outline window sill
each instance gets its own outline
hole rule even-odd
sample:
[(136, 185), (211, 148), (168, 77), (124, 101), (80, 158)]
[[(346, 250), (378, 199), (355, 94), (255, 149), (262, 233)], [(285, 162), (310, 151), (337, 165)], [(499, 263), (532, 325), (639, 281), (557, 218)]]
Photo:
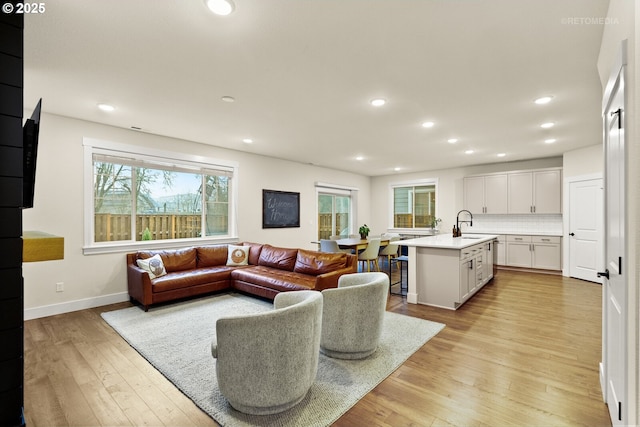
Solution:
[(222, 238), (188, 239), (154, 241), (148, 242), (117, 242), (83, 247), (83, 255), (93, 255), (114, 253), (133, 252), (140, 250), (154, 250), (182, 248), (194, 246), (199, 246), (231, 243), (229, 244), (237, 243), (239, 239), (236, 237), (226, 237)]

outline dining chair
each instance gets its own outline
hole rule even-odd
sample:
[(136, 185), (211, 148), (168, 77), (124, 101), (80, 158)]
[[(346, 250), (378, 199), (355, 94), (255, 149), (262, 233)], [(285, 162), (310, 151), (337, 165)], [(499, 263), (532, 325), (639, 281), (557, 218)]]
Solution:
[(387, 260), (387, 265), (389, 268), (389, 272), (391, 272), (391, 258), (394, 258), (398, 256), (399, 246), (401, 246), (397, 243), (392, 243), (400, 240), (400, 236), (391, 236), (389, 239), (389, 244), (386, 246), (380, 249), (379, 254), (380, 257), (385, 257)]
[(335, 253), (353, 253), (349, 250), (340, 249), (338, 244), (337, 241), (333, 240), (321, 239), (320, 242), (320, 252)]
[[(371, 270), (371, 262), (373, 262), (375, 267), (375, 271), (380, 271), (378, 261), (381, 238), (373, 238), (368, 241), (367, 248), (363, 251), (358, 254), (358, 261), (366, 262), (367, 266), (367, 271), (370, 272)], [(364, 265), (363, 270), (364, 272)]]

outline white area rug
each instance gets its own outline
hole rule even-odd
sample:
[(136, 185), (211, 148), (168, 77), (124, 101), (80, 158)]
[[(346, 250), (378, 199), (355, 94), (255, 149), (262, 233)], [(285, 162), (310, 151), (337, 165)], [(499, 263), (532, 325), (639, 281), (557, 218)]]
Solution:
[(215, 324), (217, 319), (225, 316), (259, 312), (272, 309), (271, 303), (239, 294), (229, 293), (150, 309), (146, 314), (139, 306), (103, 313), (102, 317), (134, 348), (202, 409), (223, 426), (327, 426), (335, 421), (365, 395), (395, 370), (412, 354), (446, 325), (388, 312), (386, 313), (383, 332), (378, 350), (369, 358), (358, 361), (332, 359), (321, 354), (317, 378), (304, 400), (294, 408), (276, 415), (254, 416), (243, 414), (233, 409), (219, 392), (215, 371), (215, 361), (210, 354), (210, 345), (215, 333)]

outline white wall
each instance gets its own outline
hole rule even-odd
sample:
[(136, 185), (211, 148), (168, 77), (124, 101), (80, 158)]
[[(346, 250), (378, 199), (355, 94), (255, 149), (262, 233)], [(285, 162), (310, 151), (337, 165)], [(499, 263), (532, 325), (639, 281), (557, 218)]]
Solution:
[(498, 172), (555, 167), (562, 167), (562, 157), (549, 158), (516, 162), (507, 162), (450, 169), (446, 170), (426, 171), (407, 174), (401, 174), (373, 177), (371, 183), (371, 204), (372, 208), (371, 219), (368, 223), (371, 227), (373, 235), (386, 231), (389, 227), (391, 204), (389, 187), (391, 184), (417, 180), (434, 178), (438, 179), (436, 198), (436, 206), (437, 216), (443, 219), (440, 228), (445, 233), (455, 225), (457, 211), (463, 209), (463, 178), (468, 175), (483, 174)]
[[(22, 264), (25, 283), (25, 319), (39, 317), (128, 299), (124, 253), (89, 255), (82, 254), (84, 214), (83, 185), (83, 138), (86, 137), (167, 151), (173, 151), (239, 162), (238, 231), (240, 239), (288, 247), (317, 248), (311, 242), (317, 239), (315, 181), (358, 188), (358, 213), (369, 212), (370, 177), (312, 166), (170, 138), (162, 137), (44, 113), (42, 118), (38, 157), (34, 208), (23, 212), (23, 229), (41, 231), (65, 237), (65, 260), (28, 263)], [(301, 192), (301, 228), (275, 229), (262, 229), (262, 189)], [(65, 292), (55, 293), (55, 282), (64, 282)], [(361, 215), (357, 222), (364, 222), (366, 215)]]
[(596, 145), (564, 153), (563, 158), (563, 178), (566, 179), (572, 177), (587, 175), (599, 174), (603, 174), (604, 164), (603, 147), (601, 143)]

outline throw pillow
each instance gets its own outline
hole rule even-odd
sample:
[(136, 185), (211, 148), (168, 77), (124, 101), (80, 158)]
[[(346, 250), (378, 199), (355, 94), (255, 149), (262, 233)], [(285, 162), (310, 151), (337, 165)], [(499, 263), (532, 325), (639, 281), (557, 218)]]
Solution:
[(159, 254), (158, 254), (146, 259), (137, 259), (137, 265), (141, 268), (148, 272), (151, 279), (165, 275), (167, 273), (163, 263), (162, 259)]
[(227, 266), (235, 266), (248, 265), (249, 246), (242, 246), (228, 245), (228, 253)]

